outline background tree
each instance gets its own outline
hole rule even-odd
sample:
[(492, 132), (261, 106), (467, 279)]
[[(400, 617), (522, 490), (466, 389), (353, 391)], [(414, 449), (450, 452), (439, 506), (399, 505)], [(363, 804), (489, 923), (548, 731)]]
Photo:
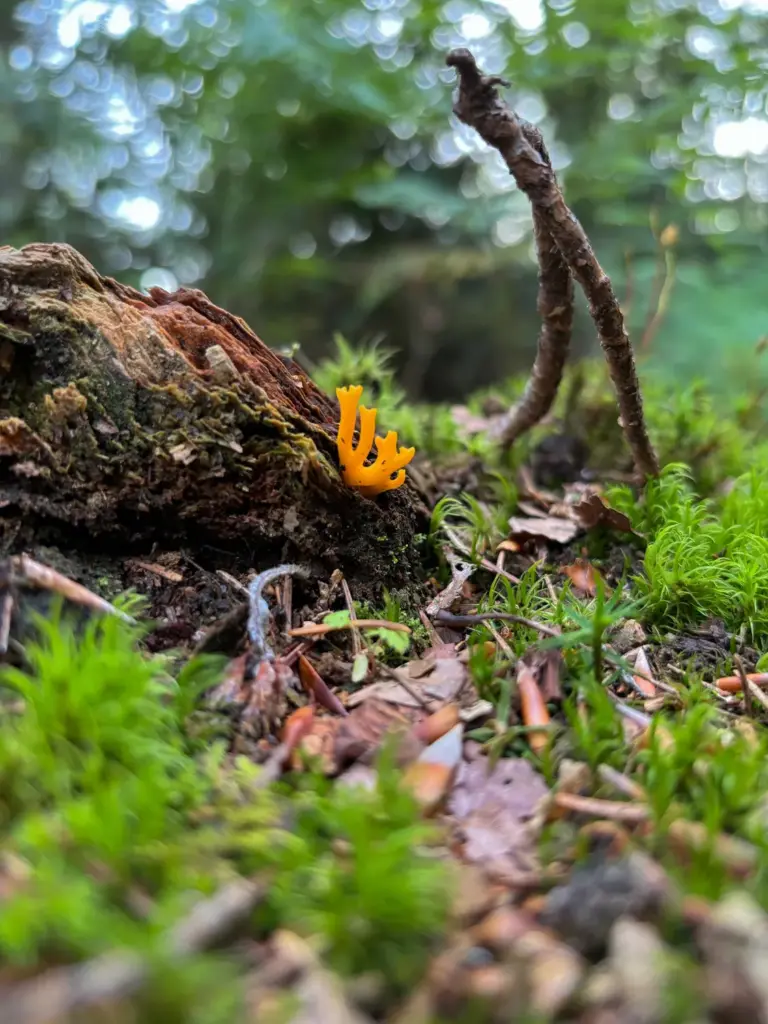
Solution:
[[(419, 0), (318, 0), (300, 5), (258, 0), (26, 0), (0, 12), (0, 222), (4, 243), (67, 239), (106, 272), (140, 286), (192, 284), (248, 320), (273, 345), (299, 344), (313, 357), (327, 348), (334, 329), (357, 338), (382, 336), (401, 350), (401, 375), (411, 395), (454, 396), (528, 363), (537, 331), (530, 211), (500, 162), (450, 115), (452, 74), (442, 64), (448, 48), (469, 43), (485, 71), (507, 74), (514, 106), (543, 129), (568, 196), (608, 269), (619, 278), (630, 268), (624, 288), (638, 338), (666, 280), (673, 298), (650, 349), (679, 373), (744, 358), (768, 324), (768, 300), (761, 286), (768, 192), (768, 129), (765, 78), (767, 24), (763, 4), (645, 0)], [(576, 350), (593, 345), (593, 331), (582, 316)], [(656, 235), (673, 223), (661, 248)]]

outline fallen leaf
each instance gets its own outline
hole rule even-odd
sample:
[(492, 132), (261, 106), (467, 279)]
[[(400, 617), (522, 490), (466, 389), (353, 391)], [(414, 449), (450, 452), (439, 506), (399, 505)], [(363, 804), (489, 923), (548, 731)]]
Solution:
[(472, 761), (461, 763), (447, 809), (456, 819), (464, 840), (463, 854), (467, 860), (477, 863), (501, 861), (513, 870), (529, 871), (535, 867), (537, 838), (529, 824), (541, 800), (549, 794), (543, 779), (526, 760), (519, 758), (502, 759), (491, 772), (488, 757), (479, 757)]
[(454, 660), (458, 658), (455, 643), (444, 643), (432, 647), (426, 650), (422, 658), (411, 660), (407, 666), (407, 671), (410, 678), (417, 679), (433, 671), (435, 667), (435, 662), (441, 660)]
[(300, 743), (310, 732), (315, 720), (314, 710), (310, 705), (298, 709), (288, 716), (282, 731), (282, 742), (285, 746), (287, 755), (292, 753)]
[(535, 538), (544, 539), (559, 544), (568, 544), (580, 531), (580, 525), (568, 519), (547, 516), (542, 518), (530, 517), (510, 517), (508, 524), (513, 538)]
[(518, 500), (518, 507), (525, 515), (539, 519), (548, 518), (547, 510), (546, 512), (538, 506), (530, 502), (523, 500)]
[(566, 566), (560, 571), (570, 579), (574, 589), (579, 595), (591, 597), (595, 596), (597, 575), (596, 571), (591, 563), (582, 561), (578, 561), (572, 565)]
[(334, 746), (334, 759), (339, 768), (356, 761), (366, 762), (372, 759), (380, 747), (385, 736), (394, 732), (403, 733), (400, 752), (400, 759), (407, 762), (418, 756), (423, 746), (415, 736), (408, 735), (413, 719), (394, 704), (378, 699), (369, 699), (364, 703), (355, 708), (348, 717), (340, 721), (336, 734)]
[(441, 658), (432, 662), (431, 671), (427, 674), (422, 674), (423, 662), (419, 660), (415, 678), (411, 676), (410, 666), (393, 673), (406, 681), (406, 686), (395, 680), (375, 683), (361, 689), (349, 698), (348, 707), (355, 707), (373, 699), (410, 708), (428, 707), (430, 700), (442, 704), (456, 700), (463, 705), (468, 698), (471, 704), (476, 700), (476, 693), (470, 684), (467, 666), (457, 659)]
[(598, 494), (592, 493), (573, 506), (575, 514), (585, 528), (590, 529), (601, 526), (621, 532), (632, 533), (633, 529), (630, 519), (623, 513), (608, 506)]
[(220, 683), (207, 695), (206, 702), (212, 707), (226, 708), (236, 712), (239, 730), (257, 739), (275, 732), (284, 719), (288, 709), (286, 694), (297, 682), (291, 669), (279, 658), (273, 661), (262, 660), (253, 667), (251, 651), (230, 660)]
[(298, 662), (299, 678), (306, 692), (315, 698), (317, 702), (330, 711), (339, 714), (344, 717), (350, 714), (336, 695), (330, 689), (311, 663), (304, 655), (299, 655)]
[(555, 650), (540, 651), (536, 652), (535, 659), (530, 660), (532, 667), (538, 666), (539, 686), (543, 698), (546, 703), (563, 701), (563, 694), (561, 684), (561, 673), (563, 666), (563, 658), (561, 650)]
[(336, 785), (342, 785), (352, 787), (356, 786), (361, 787), (369, 791), (375, 790), (378, 783), (378, 773), (372, 766), (359, 764), (354, 764), (336, 779)]
[(634, 662), (635, 672), (633, 675), (633, 679), (638, 691), (646, 697), (651, 698), (657, 696), (657, 689), (652, 679), (652, 674), (649, 662), (645, 650), (645, 646), (638, 647)]
[(325, 716), (320, 718), (316, 717), (309, 732), (304, 736), (292, 756), (291, 765), (292, 770), (300, 770), (303, 766), (306, 759), (318, 762), (320, 770), (326, 775), (334, 775), (338, 769), (335, 754), (336, 735), (342, 719), (335, 717)]

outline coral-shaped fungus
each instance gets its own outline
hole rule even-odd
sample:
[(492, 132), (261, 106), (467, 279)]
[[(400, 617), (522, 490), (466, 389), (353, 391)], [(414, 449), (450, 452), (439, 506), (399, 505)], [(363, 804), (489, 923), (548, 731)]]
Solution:
[(382, 492), (398, 488), (404, 483), (406, 475), (404, 467), (411, 461), (415, 453), (415, 448), (397, 448), (397, 433), (391, 430), (385, 437), (375, 437), (377, 456), (372, 464), (364, 465), (374, 440), (377, 409), (359, 406), (360, 428), (358, 445), (354, 448), (352, 442), (356, 424), (358, 404), (363, 392), (363, 387), (358, 385), (335, 389), (340, 408), (340, 419), (337, 440), (337, 444), (342, 476), (347, 485), (358, 490), (366, 497), (373, 497)]

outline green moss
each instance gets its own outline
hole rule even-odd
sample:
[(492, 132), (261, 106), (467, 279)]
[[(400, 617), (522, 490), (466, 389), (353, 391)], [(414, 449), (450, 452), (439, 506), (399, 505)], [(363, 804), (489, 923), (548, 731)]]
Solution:
[[(232, 999), (222, 1002), (224, 987), (235, 997), (230, 968), (212, 956), (172, 968), (182, 979), (169, 988), (162, 934), (199, 899), (236, 873), (264, 878), (267, 895), (253, 928), (288, 927), (319, 940), (329, 962), (344, 973), (379, 971), (386, 990), (399, 990), (420, 976), (432, 943), (444, 929), (448, 900), (447, 877), (439, 862), (422, 851), (433, 839), (389, 759), (380, 764), (378, 787), (372, 792), (335, 786), (312, 774), (299, 777), (298, 788), (262, 786), (259, 768), (242, 758), (230, 764), (223, 744), (210, 745), (185, 727), (202, 691), (218, 678), (219, 661), (197, 660), (172, 675), (168, 658), (145, 657), (136, 646), (143, 630), (130, 628), (113, 616), (90, 621), (79, 633), (58, 613), (48, 621), (38, 620), (39, 641), (28, 645), (29, 669), (4, 668), (0, 681), (5, 693), (23, 697), (24, 712), (0, 716), (0, 829), (8, 878), (14, 880), (0, 920), (0, 957), (4, 962), (31, 964), (88, 957), (119, 946), (140, 950), (153, 963), (156, 982), (146, 992), (147, 1020), (226, 1020)], [(218, 979), (202, 999), (198, 971)]]
[(642, 574), (634, 579), (635, 592), (639, 595), (645, 620), (665, 626), (690, 627), (709, 617), (718, 617), (734, 632), (744, 629), (752, 642), (765, 649), (768, 640), (768, 460), (760, 459), (752, 470), (735, 481), (729, 495), (714, 501), (701, 498), (695, 493), (689, 468), (679, 465), (667, 466), (658, 480), (650, 482), (638, 501), (627, 488), (615, 489), (610, 494), (611, 503), (629, 513), (635, 527), (647, 538)]

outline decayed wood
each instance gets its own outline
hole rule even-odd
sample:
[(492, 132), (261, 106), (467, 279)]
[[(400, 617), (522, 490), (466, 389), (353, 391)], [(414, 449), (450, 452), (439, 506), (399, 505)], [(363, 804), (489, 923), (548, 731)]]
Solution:
[(199, 290), (183, 289), (171, 294), (155, 287), (146, 295), (101, 275), (76, 251), (65, 245), (35, 244), (22, 249), (0, 248), (0, 554), (13, 554), (43, 540), (67, 551), (95, 550), (116, 554), (154, 550), (214, 548), (231, 556), (225, 567), (263, 567), (285, 561), (302, 562), (318, 580), (338, 568), (367, 595), (405, 588), (423, 577), (414, 537), (426, 528), (426, 512), (411, 485), (371, 501), (346, 488), (339, 475), (335, 441), (338, 409), (297, 364), (268, 348), (239, 318), (217, 307)]

